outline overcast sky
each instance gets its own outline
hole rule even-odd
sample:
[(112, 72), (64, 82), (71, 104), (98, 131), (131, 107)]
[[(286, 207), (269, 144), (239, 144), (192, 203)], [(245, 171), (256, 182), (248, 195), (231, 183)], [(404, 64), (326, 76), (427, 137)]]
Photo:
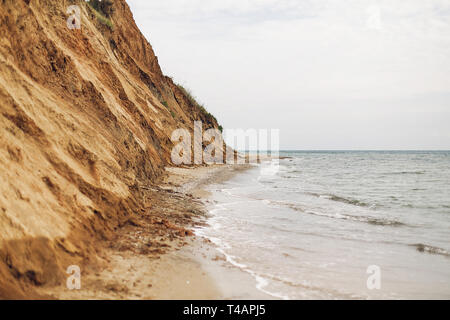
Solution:
[(281, 149), (450, 149), (450, 0), (444, 0), (170, 0), (158, 1), (140, 0), (128, 0), (137, 24), (154, 48), (164, 73), (190, 88), (226, 128), (280, 129)]

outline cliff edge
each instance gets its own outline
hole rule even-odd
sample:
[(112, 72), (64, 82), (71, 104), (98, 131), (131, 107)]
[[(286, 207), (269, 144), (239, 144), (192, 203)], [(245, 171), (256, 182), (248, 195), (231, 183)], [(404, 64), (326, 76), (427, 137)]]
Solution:
[[(0, 298), (18, 298), (33, 297), (32, 290), (34, 286), (54, 285), (66, 281), (66, 267), (75, 263), (84, 264), (97, 255), (96, 241), (113, 238), (115, 232), (135, 215), (144, 211), (141, 188), (155, 183), (169, 163), (173, 144), (170, 139), (172, 131), (179, 128), (193, 129), (193, 121), (201, 119), (206, 127), (219, 127), (215, 118), (194, 102), (188, 94), (168, 77), (164, 76), (151, 46), (138, 29), (128, 6), (124, 0), (89, 1), (33, 0), (5, 0), (0, 3), (0, 264)], [(80, 10), (81, 28), (69, 28), (72, 14), (67, 8), (76, 4)]]

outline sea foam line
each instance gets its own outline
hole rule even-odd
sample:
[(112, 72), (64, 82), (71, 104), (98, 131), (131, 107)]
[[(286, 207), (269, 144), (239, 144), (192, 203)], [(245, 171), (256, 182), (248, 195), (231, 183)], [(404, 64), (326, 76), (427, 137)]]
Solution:
[[(197, 229), (193, 232), (198, 236), (203, 237), (215, 244), (215, 249), (219, 252), (224, 255), (227, 262), (245, 272), (249, 274), (255, 279), (256, 283), (256, 289), (272, 297), (284, 300), (290, 300), (290, 297), (280, 293), (276, 293), (263, 289), (269, 285), (269, 280), (259, 275), (254, 271), (250, 269), (247, 265), (240, 263), (236, 261), (236, 257), (230, 254), (225, 251), (227, 249), (231, 249), (231, 246), (220, 239), (219, 238), (207, 235), (204, 231), (206, 229)], [(216, 204), (215, 208), (210, 210), (211, 214), (217, 215), (217, 212), (227, 210), (226, 205), (228, 204)]]

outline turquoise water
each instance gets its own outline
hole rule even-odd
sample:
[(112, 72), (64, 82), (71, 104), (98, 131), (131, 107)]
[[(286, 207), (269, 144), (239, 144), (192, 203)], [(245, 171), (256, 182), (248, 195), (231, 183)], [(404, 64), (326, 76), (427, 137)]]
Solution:
[[(197, 232), (212, 239), (235, 267), (253, 276), (258, 289), (277, 298), (294, 299), (450, 299), (450, 152), (375, 152), (282, 152), (278, 171), (260, 171), (267, 164), (259, 165), (222, 184), (210, 186), (214, 205), (210, 206), (210, 225)], [(371, 290), (367, 288), (368, 266), (379, 266), (381, 288)]]

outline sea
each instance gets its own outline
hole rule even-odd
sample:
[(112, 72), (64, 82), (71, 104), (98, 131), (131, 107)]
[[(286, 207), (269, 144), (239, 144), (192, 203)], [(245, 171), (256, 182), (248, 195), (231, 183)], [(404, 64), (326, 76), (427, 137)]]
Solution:
[(279, 160), (266, 161), (238, 174), (228, 181), (210, 185), (211, 202), (208, 206), (210, 217), (207, 225), (196, 230), (197, 234), (210, 239), (232, 267), (251, 276), (257, 289), (275, 299), (450, 299), (450, 151), (281, 151)]

